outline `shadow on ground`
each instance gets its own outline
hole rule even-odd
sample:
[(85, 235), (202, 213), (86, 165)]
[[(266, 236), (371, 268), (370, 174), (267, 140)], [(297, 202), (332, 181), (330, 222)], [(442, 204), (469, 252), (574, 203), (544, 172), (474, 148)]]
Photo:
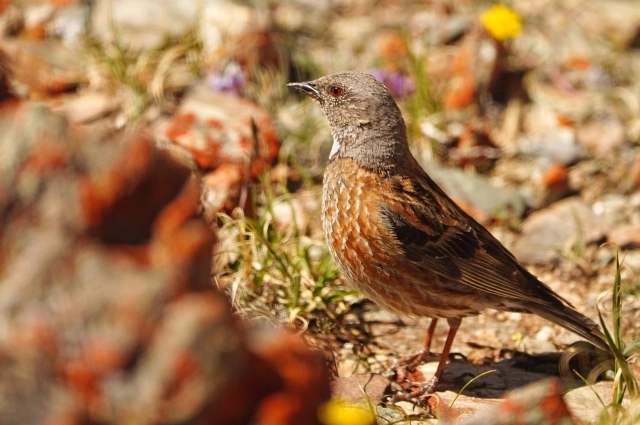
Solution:
[[(469, 385), (463, 391), (465, 395), (480, 398), (498, 398), (511, 391), (552, 376), (559, 377), (567, 390), (584, 386), (585, 382), (577, 376), (575, 371), (585, 378), (596, 367), (605, 360), (591, 352), (583, 352), (570, 360), (568, 369), (575, 373), (561, 373), (559, 367), (572, 352), (560, 352), (533, 354), (517, 352), (510, 357), (498, 362), (479, 365), (468, 363), (462, 355), (450, 362), (445, 369), (442, 381), (437, 387), (437, 391), (449, 391), (460, 393), (467, 384)], [(423, 369), (423, 373), (428, 377), (431, 371)], [(489, 372), (482, 376), (477, 377), (485, 372)]]

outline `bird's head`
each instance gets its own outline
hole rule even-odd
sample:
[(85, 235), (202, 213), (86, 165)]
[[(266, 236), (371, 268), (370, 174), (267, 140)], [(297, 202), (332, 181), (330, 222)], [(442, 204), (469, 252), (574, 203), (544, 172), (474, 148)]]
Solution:
[(402, 153), (404, 155), (408, 149), (405, 124), (399, 109), (387, 88), (372, 75), (350, 71), (325, 76), (313, 81), (287, 84), (291, 87), (307, 95), (318, 102), (329, 123), (334, 141), (330, 159), (338, 157), (351, 157), (361, 161), (389, 161), (389, 156)]

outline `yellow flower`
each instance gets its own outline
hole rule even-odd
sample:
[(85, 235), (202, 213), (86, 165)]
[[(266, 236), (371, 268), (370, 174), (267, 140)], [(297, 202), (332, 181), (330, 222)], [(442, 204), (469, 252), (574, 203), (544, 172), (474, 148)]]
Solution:
[(518, 36), (522, 29), (521, 19), (519, 15), (507, 6), (500, 4), (496, 4), (484, 12), (480, 18), (483, 25), (492, 37), (498, 40), (504, 40)]
[(368, 406), (359, 404), (351, 403), (340, 400), (330, 400), (319, 408), (318, 415), (321, 422), (326, 425), (371, 425), (375, 423), (375, 416)]

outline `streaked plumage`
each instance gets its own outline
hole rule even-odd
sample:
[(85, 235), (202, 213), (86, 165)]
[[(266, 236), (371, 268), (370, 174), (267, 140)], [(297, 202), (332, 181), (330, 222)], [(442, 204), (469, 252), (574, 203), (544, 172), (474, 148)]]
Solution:
[(311, 82), (289, 84), (318, 101), (329, 122), (335, 143), (324, 176), (322, 217), (324, 230), (332, 255), (345, 277), (364, 294), (383, 307), (400, 314), (447, 319), (451, 328), (436, 376), (440, 378), (453, 339), (462, 318), (477, 314), (487, 308), (536, 314), (572, 331), (601, 348), (607, 349), (597, 325), (576, 310), (566, 301), (522, 267), (508, 250), (481, 225), (455, 204), (433, 181), (419, 165), (409, 150), (405, 125), (399, 109), (386, 88), (372, 76), (354, 72), (345, 72), (324, 77)]

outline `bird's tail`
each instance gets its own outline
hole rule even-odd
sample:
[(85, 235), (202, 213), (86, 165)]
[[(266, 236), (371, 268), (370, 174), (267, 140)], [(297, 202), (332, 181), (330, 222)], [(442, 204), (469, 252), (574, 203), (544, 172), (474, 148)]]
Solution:
[(610, 353), (611, 350), (606, 343), (605, 337), (600, 328), (596, 323), (579, 312), (569, 305), (563, 304), (554, 308), (548, 308), (541, 307), (539, 311), (534, 311), (534, 313), (579, 335), (599, 348)]

